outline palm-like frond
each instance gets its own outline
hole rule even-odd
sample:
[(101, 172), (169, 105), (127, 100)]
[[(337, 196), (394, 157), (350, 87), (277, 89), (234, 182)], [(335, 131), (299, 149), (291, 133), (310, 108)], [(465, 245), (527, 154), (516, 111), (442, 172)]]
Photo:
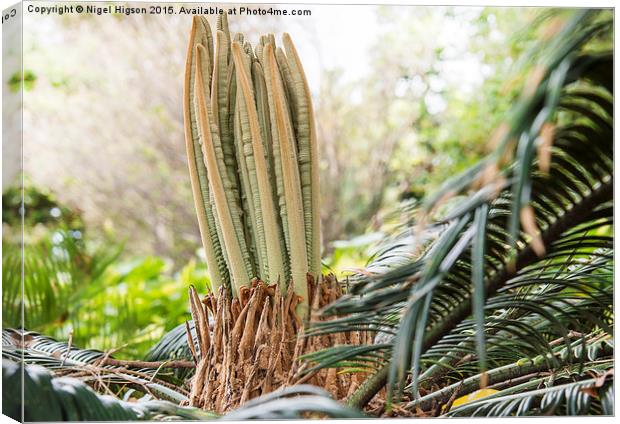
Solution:
[[(602, 382), (598, 378), (582, 380), (554, 386), (512, 394), (516, 388), (508, 389), (494, 394), (484, 399), (458, 407), (446, 414), (448, 416), (495, 416), (493, 417), (540, 415), (585, 415), (589, 414), (604, 415), (613, 415), (613, 379), (609, 379)], [(533, 386), (532, 382), (523, 385), (529, 388)], [(533, 383), (542, 383), (538, 381)]]
[[(181, 324), (171, 330), (163, 336), (161, 340), (154, 345), (148, 352), (146, 358), (147, 361), (162, 361), (180, 359), (192, 360), (192, 355), (188, 343), (186, 324)], [(185, 379), (189, 377), (193, 374), (194, 369), (176, 369), (175, 376), (181, 379)], [(193, 320), (189, 320), (187, 324), (189, 326), (195, 345), (198, 345), (198, 338), (195, 329)]]
[[(560, 381), (564, 378), (582, 375), (603, 374), (613, 367), (613, 344), (609, 335), (602, 335), (587, 335), (585, 342), (581, 336), (567, 347), (561, 344), (552, 348), (551, 352), (531, 358), (522, 358), (516, 362), (490, 369), (486, 374), (487, 383), (491, 389), (502, 388), (506, 386), (505, 391), (515, 392), (515, 385), (521, 382), (528, 383), (524, 386), (519, 386), (520, 391), (543, 384), (550, 385)], [(446, 385), (423, 396), (407, 404), (408, 409), (419, 409), (423, 411), (437, 410), (447, 404), (451, 398), (459, 397), (477, 391), (483, 374), (476, 374), (464, 379), (457, 378), (455, 383)], [(550, 362), (554, 362), (555, 366), (550, 366)], [(458, 368), (462, 372), (462, 367)]]
[(23, 408), (25, 421), (114, 421), (172, 419), (182, 419), (201, 420), (214, 419), (216, 415), (194, 408), (180, 407), (170, 402), (150, 400), (140, 400), (136, 402), (127, 402), (108, 395), (99, 395), (84, 383), (74, 378), (62, 377), (54, 377), (46, 368), (35, 365), (26, 365), (23, 374), (23, 386), (21, 378), (22, 374), (20, 365), (11, 361), (3, 360), (2, 378), (3, 382), (3, 413), (21, 422), (22, 394), (18, 388), (23, 387), (24, 400)]
[[(17, 327), (22, 325), (22, 307), (24, 311), (25, 327), (36, 329), (43, 325), (54, 323), (58, 326), (62, 325), (69, 317), (68, 305), (73, 305), (85, 297), (94, 295), (95, 290), (104, 290), (105, 286), (99, 283), (106, 270), (120, 256), (121, 248), (117, 246), (110, 248), (104, 247), (90, 254), (87, 253), (83, 240), (74, 238), (71, 231), (58, 230), (54, 233), (51, 238), (24, 244), (23, 253), (20, 245), (3, 242), (3, 327)], [(24, 272), (24, 298), (22, 303), (22, 257)]]
[[(153, 361), (157, 361), (173, 359), (191, 359), (192, 357), (187, 341), (187, 332), (185, 324), (181, 324), (176, 327), (164, 335), (161, 340), (152, 347), (147, 354), (146, 360)], [(188, 325), (195, 341), (197, 341), (197, 338), (194, 325), (193, 320), (189, 320)]]
[(355, 409), (340, 404), (332, 399), (326, 391), (310, 385), (299, 385), (291, 387), (287, 387), (247, 402), (240, 408), (225, 415), (222, 419), (239, 421), (251, 419), (295, 419), (311, 417), (350, 418), (364, 418), (365, 416)]
[(319, 367), (354, 363), (375, 368), (388, 362), (352, 396), (349, 403), (361, 407), (388, 381), (392, 393), (399, 396), (410, 377), (411, 397), (419, 398), (419, 389), (429, 390), (432, 384), (472, 377), (480, 372), (483, 385), (487, 370), (517, 361), (517, 351), (535, 356), (550, 352), (549, 367), (558, 366), (550, 343), (560, 336), (568, 348), (571, 333), (586, 334), (597, 329), (611, 331), (613, 295), (613, 240), (610, 229), (613, 224), (613, 166), (611, 53), (587, 51), (587, 41), (610, 29), (611, 21), (594, 12), (579, 12), (566, 21), (563, 28), (532, 55), (538, 61), (521, 97), (494, 138), (495, 149), (475, 167), (448, 181), (437, 193), (429, 197), (418, 211), (418, 227), (423, 226), (434, 208), (449, 196), (472, 190), (440, 221), (426, 225), (426, 232), (437, 234), (436, 238), (420, 237), (418, 257), (389, 271), (360, 277), (347, 295), (323, 310), (334, 319), (316, 324), (309, 334), (369, 329), (388, 334), (389, 348), (383, 343), (362, 348), (338, 348), (338, 363), (319, 352), (308, 357)]
[(103, 359), (114, 358), (105, 352), (89, 349), (81, 349), (33, 332), (24, 332), (19, 330), (5, 329), (3, 333), (3, 340), (2, 353), (3, 358), (28, 365), (36, 365), (48, 369), (57, 375), (72, 376), (84, 382), (105, 390), (109, 392), (113, 391), (119, 393), (128, 387), (158, 399), (164, 399), (179, 403), (187, 399), (187, 391), (172, 383), (177, 382), (167, 372), (154, 368), (122, 367), (100, 363)]

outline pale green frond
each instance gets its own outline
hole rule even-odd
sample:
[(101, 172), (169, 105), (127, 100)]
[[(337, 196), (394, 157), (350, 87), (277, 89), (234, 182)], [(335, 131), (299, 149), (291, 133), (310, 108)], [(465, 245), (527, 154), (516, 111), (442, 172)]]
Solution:
[[(230, 184), (226, 184), (226, 170), (224, 169), (221, 150), (217, 148), (219, 142), (217, 132), (213, 131), (212, 124), (212, 118), (207, 101), (209, 90), (205, 87), (201, 69), (196, 67), (196, 106), (201, 137), (201, 145), (204, 161), (207, 168), (209, 180), (219, 221), (221, 226), (222, 237), (234, 288), (233, 294), (238, 293), (239, 288), (251, 280), (251, 268), (242, 228), (241, 219), (236, 199), (232, 197)], [(195, 52), (198, 58), (202, 57), (204, 48), (199, 45)]]
[(296, 49), (289, 34), (285, 33), (282, 37), (294, 86), (294, 99), (297, 104), (295, 108), (295, 127), (299, 152), (299, 163), (304, 209), (304, 216), (309, 266), (310, 273), (317, 278), (321, 273), (321, 246), (320, 193), (318, 148), (312, 100), (308, 82)]
[(278, 133), (279, 151), (274, 152), (275, 161), (281, 163), (283, 194), (285, 213), (288, 222), (289, 244), (289, 256), (291, 267), (291, 277), (297, 294), (301, 296), (307, 305), (308, 300), (307, 289), (307, 276), (308, 267), (305, 238), (303, 207), (299, 171), (294, 136), (287, 105), (282, 81), (279, 74), (272, 44), (268, 44), (265, 48), (268, 78), (271, 82), (274, 99), (273, 103), (274, 107), (273, 122), (274, 131)]
[[(199, 228), (214, 291), (222, 284), (229, 286), (229, 277), (225, 262), (222, 256), (222, 249), (218, 238), (214, 216), (209, 206), (209, 187), (206, 168), (202, 159), (196, 114), (194, 108), (196, 62), (194, 52), (201, 38), (196, 34), (204, 23), (198, 18), (194, 18), (188, 48), (184, 87), (184, 117), (185, 139), (191, 185), (198, 220)], [(202, 71), (208, 73), (208, 68)]]
[[(254, 178), (249, 181), (256, 184), (253, 188), (255, 203), (258, 207), (257, 212), (257, 234), (262, 235), (262, 250), (263, 260), (266, 264), (266, 274), (262, 276), (264, 280), (274, 282), (284, 277), (283, 258), (283, 253), (280, 248), (280, 240), (278, 218), (275, 208), (275, 204), (266, 161), (263, 142), (259, 125), (259, 119), (252, 90), (251, 80), (245, 66), (241, 67), (242, 53), (239, 44), (233, 43), (233, 56), (237, 68), (238, 86), (243, 94), (243, 98), (238, 105), (243, 115), (246, 115), (250, 134), (251, 155), (247, 155), (253, 162), (254, 167), (253, 172)], [(248, 161), (248, 170), (250, 167), (250, 161)]]

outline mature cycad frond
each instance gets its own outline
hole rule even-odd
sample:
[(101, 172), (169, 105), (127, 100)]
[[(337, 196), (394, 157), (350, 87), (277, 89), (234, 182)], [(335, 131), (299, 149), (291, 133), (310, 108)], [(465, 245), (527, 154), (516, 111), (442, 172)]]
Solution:
[[(202, 420), (214, 419), (216, 415), (194, 408), (180, 407), (168, 401), (145, 400), (134, 402), (126, 402), (109, 395), (99, 395), (83, 382), (74, 378), (64, 377), (56, 377), (46, 368), (35, 365), (26, 365), (23, 370), (23, 386), (22, 382), (22, 369), (20, 365), (8, 360), (3, 360), (2, 367), (3, 386), (14, 390), (3, 389), (3, 413), (21, 422), (22, 405), (25, 421), (113, 421), (177, 419)], [(21, 387), (23, 387), (23, 405), (22, 398)]]
[[(419, 238), (419, 257), (390, 271), (361, 277), (349, 294), (323, 310), (336, 318), (316, 325), (310, 334), (368, 329), (384, 332), (383, 343), (364, 347), (338, 347), (331, 350), (337, 357), (320, 353), (307, 357), (318, 366), (369, 366), (378, 370), (349, 400), (352, 405), (364, 406), (387, 381), (391, 396), (400, 397), (409, 379), (412, 400), (444, 379), (459, 380), (480, 373), (480, 386), (486, 385), (489, 369), (515, 362), (516, 351), (535, 356), (552, 351), (552, 341), (562, 337), (568, 347), (571, 333), (585, 335), (597, 329), (609, 332), (612, 323), (613, 243), (611, 228), (613, 221), (613, 146), (611, 52), (590, 51), (588, 41), (609, 31), (611, 22), (604, 13), (578, 12), (564, 21), (564, 27), (531, 54), (537, 62), (519, 100), (492, 139), (494, 150), (477, 165), (448, 182), (419, 207), (414, 235), (432, 234)], [(445, 199), (470, 190), (442, 221), (428, 224), (429, 216)], [(548, 369), (558, 365), (551, 354)]]
[[(102, 395), (95, 392), (87, 385), (75, 378), (54, 376), (48, 369), (35, 365), (26, 365), (22, 372), (20, 364), (4, 359), (2, 365), (3, 395), (3, 413), (16, 420), (21, 421), (23, 407), (25, 421), (127, 421), (142, 420), (159, 421), (182, 420), (206, 421), (220, 418), (226, 420), (265, 419), (292, 419), (310, 416), (338, 418), (360, 418), (364, 416), (355, 410), (342, 405), (331, 399), (325, 391), (309, 386), (296, 386), (253, 400), (230, 414), (222, 417), (196, 408), (178, 405), (169, 401), (151, 400), (149, 396), (129, 402), (110, 395)], [(24, 404), (22, 400), (21, 386), (24, 391)], [(294, 399), (284, 400), (289, 396), (294, 396)], [(284, 401), (287, 408), (282, 408)]]
[(175, 359), (191, 359), (192, 357), (187, 341), (187, 326), (189, 326), (195, 344), (197, 344), (197, 336), (193, 320), (189, 320), (187, 325), (182, 323), (164, 335), (161, 340), (152, 347), (147, 354), (146, 360), (151, 361), (157, 361)]
[[(493, 399), (537, 388), (547, 384), (561, 384), (565, 382), (571, 382), (580, 385), (579, 380), (591, 380), (591, 375), (601, 375), (604, 381), (613, 367), (613, 342), (609, 335), (603, 333), (578, 337), (567, 347), (561, 343), (557, 346), (552, 346), (550, 352), (530, 358), (522, 358), (515, 362), (490, 369), (484, 377), (487, 381), (487, 388), (500, 391), (493, 394)], [(452, 399), (476, 392), (480, 385), (482, 374), (476, 374), (459, 365), (448, 378), (439, 379), (435, 377), (433, 384), (443, 383), (442, 388), (428, 393), (409, 403), (406, 408), (414, 410), (445, 412), (444, 408)], [(456, 382), (452, 384), (447, 383), (452, 380)], [(470, 373), (474, 375), (463, 378)], [(611, 379), (607, 379), (606, 383), (610, 383)], [(563, 342), (559, 338), (556, 342)], [(549, 370), (554, 370), (552, 375)], [(593, 390), (594, 395), (598, 390)]]
[(26, 365), (35, 365), (46, 368), (57, 374), (73, 377), (108, 392), (112, 389), (119, 390), (125, 387), (129, 387), (158, 399), (173, 401), (179, 403), (187, 400), (187, 391), (176, 385), (177, 381), (167, 372), (161, 370), (155, 365), (150, 367), (138, 366), (123, 366), (106, 364), (101, 361), (115, 359), (110, 355), (100, 351), (89, 349), (81, 349), (33, 332), (24, 332), (20, 330), (4, 329), (3, 336), (2, 355), (4, 359), (22, 363)]
[(247, 402), (240, 408), (224, 416), (223, 419), (239, 421), (251, 419), (267, 419), (271, 420), (284, 419), (297, 419), (310, 417), (351, 418), (364, 418), (365, 416), (355, 409), (340, 404), (332, 400), (329, 393), (314, 386), (306, 385), (298, 385), (279, 390)]
[[(451, 411), (448, 416), (488, 416), (499, 417), (508, 416), (549, 415), (585, 415), (589, 414), (602, 415), (613, 415), (613, 401), (614, 397), (613, 380), (609, 380), (602, 382), (599, 378), (589, 379), (513, 394), (514, 390), (500, 392), (482, 400), (464, 405)], [(596, 396), (591, 395), (589, 391), (596, 389)]]

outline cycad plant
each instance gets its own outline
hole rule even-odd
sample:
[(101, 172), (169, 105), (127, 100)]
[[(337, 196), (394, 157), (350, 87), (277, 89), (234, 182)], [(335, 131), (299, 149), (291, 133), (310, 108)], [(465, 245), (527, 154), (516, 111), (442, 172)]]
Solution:
[[(337, 346), (308, 356), (315, 368), (353, 366), (369, 371), (371, 375), (347, 402), (362, 408), (382, 391), (389, 407), (402, 399), (406, 410), (415, 415), (504, 415), (612, 413), (613, 383), (613, 137), (613, 56), (608, 47), (613, 20), (604, 12), (578, 11), (556, 16), (537, 47), (526, 58), (534, 64), (518, 101), (491, 139), (491, 153), (472, 168), (450, 180), (412, 211), (416, 224), (403, 230), (403, 234), (375, 260), (375, 269), (388, 267), (405, 238), (420, 241), (414, 246), (415, 258), (388, 271), (361, 276), (349, 292), (323, 311), (334, 319), (315, 324), (309, 333), (314, 335), (363, 329), (381, 331), (375, 342), (364, 347)], [(455, 195), (460, 199), (438, 219), (439, 206)]]
[[(191, 404), (219, 412), (226, 411), (264, 393), (302, 381), (300, 355), (334, 343), (328, 336), (309, 342), (302, 334), (305, 321), (311, 319), (310, 312), (326, 305), (343, 294), (333, 276), (321, 277), (319, 189), (317, 142), (310, 91), (298, 54), (289, 35), (283, 35), (283, 48), (277, 47), (274, 35), (262, 36), (255, 50), (239, 33), (232, 37), (228, 28), (227, 15), (218, 16), (215, 38), (206, 19), (196, 16), (192, 24), (186, 67), (184, 101), (186, 143), (191, 181), (202, 240), (211, 277), (211, 292), (202, 300), (194, 288), (190, 288), (190, 306), (198, 340), (195, 344), (187, 326), (188, 343), (197, 366), (190, 397)], [(339, 377), (332, 371), (306, 376), (302, 380), (326, 387), (334, 396), (343, 397), (356, 386), (358, 376)], [(368, 341), (369, 333), (334, 338), (345, 344)]]

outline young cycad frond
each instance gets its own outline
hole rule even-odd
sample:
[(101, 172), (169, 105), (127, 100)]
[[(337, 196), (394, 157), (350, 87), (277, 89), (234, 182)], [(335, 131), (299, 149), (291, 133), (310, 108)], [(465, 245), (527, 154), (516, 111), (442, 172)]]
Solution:
[(201, 143), (201, 150), (205, 165), (208, 171), (209, 184), (212, 190), (217, 218), (216, 225), (220, 225), (222, 237), (221, 241), (225, 247), (225, 256), (232, 278), (234, 290), (237, 291), (250, 280), (251, 267), (249, 265), (249, 257), (241, 224), (237, 200), (232, 197), (231, 186), (223, 161), (223, 156), (218, 134), (214, 131), (213, 116), (206, 100), (209, 90), (205, 83), (200, 64), (206, 54), (206, 50), (200, 43), (195, 50), (197, 64), (195, 78), (195, 99), (197, 108), (198, 124)]
[(301, 305), (307, 313), (310, 300), (308, 295), (307, 276), (319, 279), (321, 270), (320, 255), (319, 179), (315, 127), (310, 93), (300, 60), (288, 34), (283, 36), (284, 48), (277, 48), (274, 35), (263, 36), (254, 51), (241, 33), (231, 37), (226, 15), (219, 15), (214, 38), (206, 18), (195, 17), (190, 38), (185, 86), (185, 113), (186, 141), (191, 180), (201, 234), (211, 278), (213, 292), (223, 285), (233, 297), (239, 296), (241, 287), (249, 286), (253, 277), (268, 283), (278, 283), (283, 294), (288, 292), (288, 285), (293, 284), (295, 293), (303, 299)]
[(296, 103), (294, 110), (295, 124), (298, 142), (301, 181), (304, 206), (304, 216), (310, 272), (314, 275), (320, 274), (321, 267), (320, 248), (320, 227), (318, 153), (314, 115), (309, 86), (298, 54), (289, 34), (287, 32), (282, 36), (294, 85), (294, 99)]
[(276, 279), (284, 274), (283, 260), (279, 237), (279, 229), (270, 177), (268, 170), (261, 127), (250, 80), (242, 62), (242, 53), (240, 45), (236, 42), (232, 44), (233, 58), (237, 68), (237, 85), (240, 89), (243, 99), (237, 105), (249, 128), (251, 143), (250, 154), (246, 157), (254, 162), (254, 175), (255, 181), (250, 181), (257, 185), (251, 188), (255, 196), (255, 201), (257, 216), (257, 230), (264, 243), (260, 255), (262, 259), (266, 259), (265, 279)]
[(215, 47), (215, 60), (213, 68), (212, 83), (211, 106), (214, 119), (218, 126), (218, 130), (224, 156), (224, 161), (229, 178), (232, 185), (233, 194), (236, 199), (239, 195), (238, 179), (237, 174), (233, 135), (229, 123), (229, 118), (232, 113), (232, 105), (229, 99), (230, 80), (232, 68), (229, 64), (229, 53), (228, 55), (229, 44), (226, 33), (218, 30), (216, 34)]
[(291, 266), (291, 277), (296, 285), (297, 292), (307, 299), (305, 287), (305, 277), (308, 270), (307, 256), (305, 246), (305, 233), (303, 217), (303, 207), (301, 195), (301, 187), (296, 148), (294, 141), (294, 136), (290, 119), (290, 111), (284, 90), (283, 82), (278, 71), (273, 44), (269, 43), (264, 50), (268, 84), (272, 87), (273, 103), (272, 125), (277, 136), (279, 150), (274, 155), (276, 162), (280, 163), (282, 183), (281, 204), (281, 215), (286, 215), (288, 240), (289, 258)]
[(200, 146), (196, 113), (194, 109), (194, 91), (196, 62), (194, 52), (196, 44), (205, 42), (209, 46), (211, 37), (205, 18), (196, 18), (193, 22), (187, 57), (184, 93), (184, 119), (186, 146), (191, 183), (202, 243), (204, 248), (208, 266), (211, 276), (212, 289), (216, 290), (221, 284), (229, 288), (229, 276), (222, 252), (222, 247), (217, 236), (214, 214), (209, 206), (210, 194), (206, 168), (200, 154)]

